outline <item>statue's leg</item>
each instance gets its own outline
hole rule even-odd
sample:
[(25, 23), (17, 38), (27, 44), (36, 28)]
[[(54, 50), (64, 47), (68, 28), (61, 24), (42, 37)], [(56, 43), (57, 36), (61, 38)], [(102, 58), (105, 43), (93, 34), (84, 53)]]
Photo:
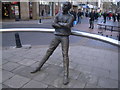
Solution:
[(64, 74), (63, 84), (66, 85), (69, 83), (69, 77), (68, 79), (69, 75), (69, 58), (68, 54), (69, 46), (69, 36), (62, 36), (62, 43), (61, 41), (62, 47), (63, 60)]
[(35, 73), (39, 71), (40, 71), (40, 70), (44, 64), (52, 54), (55, 49), (56, 49), (60, 42), (60, 41), (57, 37), (56, 35), (55, 37), (50, 44), (49, 48), (46, 53), (46, 54), (42, 59), (39, 64), (37, 68), (33, 71), (30, 73)]

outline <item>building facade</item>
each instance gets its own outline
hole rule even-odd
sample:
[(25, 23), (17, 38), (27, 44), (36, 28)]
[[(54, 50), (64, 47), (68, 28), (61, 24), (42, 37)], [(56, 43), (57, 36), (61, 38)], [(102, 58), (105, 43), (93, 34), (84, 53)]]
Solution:
[(59, 5), (58, 3), (50, 2), (2, 2), (2, 19), (8, 19), (23, 20), (36, 19), (40, 19), (38, 18), (42, 16), (48, 17), (46, 16), (53, 16), (57, 14), (59, 10)]

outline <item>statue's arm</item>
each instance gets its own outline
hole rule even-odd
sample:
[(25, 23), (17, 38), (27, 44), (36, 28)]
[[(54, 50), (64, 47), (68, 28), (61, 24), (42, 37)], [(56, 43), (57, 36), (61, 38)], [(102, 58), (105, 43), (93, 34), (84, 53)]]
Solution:
[(70, 28), (74, 20), (74, 17), (72, 16), (70, 16), (70, 18), (67, 23), (65, 23), (59, 22), (59, 24), (61, 27)]
[(56, 28), (60, 28), (61, 26), (58, 22), (58, 15), (57, 15), (54, 20), (52, 26), (52, 27)]

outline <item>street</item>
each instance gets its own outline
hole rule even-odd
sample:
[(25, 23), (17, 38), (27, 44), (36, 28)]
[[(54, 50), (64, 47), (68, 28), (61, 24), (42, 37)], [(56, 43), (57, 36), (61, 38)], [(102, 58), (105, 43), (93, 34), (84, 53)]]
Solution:
[[(21, 38), (21, 42), (24, 46), (24, 44), (37, 45), (49, 45), (50, 42), (54, 36), (54, 34), (52, 33), (48, 33), (34, 32), (19, 32), (20, 40)], [(2, 39), (3, 43), (2, 41), (3, 47), (5, 47), (8, 46), (6, 47), (11, 46), (15, 46), (15, 34), (14, 36), (15, 32), (10, 32), (6, 33), (7, 32), (3, 33), (2, 34)], [(80, 42), (81, 38), (81, 37), (74, 36), (70, 36), (70, 44)]]
[[(24, 46), (24, 44), (37, 45), (35, 46), (42, 45), (49, 45), (50, 42), (54, 36), (52, 33), (30, 32), (19, 32), (20, 37), (21, 41), (21, 42)], [(38, 20), (24, 21), (5, 22), (4, 23), (3, 21), (2, 28), (29, 28), (27, 27), (32, 28), (52, 28), (52, 25), (51, 25), (53, 21), (53, 19), (43, 19), (41, 24), (38, 23)], [(89, 39), (82, 37), (74, 36), (70, 36), (70, 44), (79, 45), (81, 44), (84, 45), (95, 47), (99, 47), (111, 49), (111, 48), (115, 48), (117, 47), (103, 42), (90, 39)], [(99, 33), (97, 32), (102, 30), (98, 29), (97, 23), (101, 22), (102, 20), (102, 18), (99, 18), (99, 20), (94, 22), (95, 24), (95, 28), (92, 30), (88, 28), (89, 26), (88, 18), (84, 17), (82, 20), (82, 23), (80, 24), (75, 25), (73, 28), (74, 29), (80, 30), (80, 31), (92, 33), (97, 34)], [(2, 46), (4, 47), (15, 46), (15, 32), (4, 32), (2, 35), (2, 44), (3, 42)], [(104, 36), (108, 35), (108, 37), (112, 38), (117, 39), (117, 32), (110, 33), (112, 32), (108, 31), (103, 31)], [(107, 21), (108, 25), (109, 23), (111, 24), (115, 24), (118, 22), (113, 23), (112, 21)], [(110, 35), (112, 34), (113, 36), (111, 37)]]

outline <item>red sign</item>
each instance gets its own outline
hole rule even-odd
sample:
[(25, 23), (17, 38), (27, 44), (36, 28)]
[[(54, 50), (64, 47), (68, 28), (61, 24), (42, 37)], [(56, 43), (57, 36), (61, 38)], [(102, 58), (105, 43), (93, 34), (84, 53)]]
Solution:
[(18, 2), (12, 2), (12, 4), (18, 4)]

